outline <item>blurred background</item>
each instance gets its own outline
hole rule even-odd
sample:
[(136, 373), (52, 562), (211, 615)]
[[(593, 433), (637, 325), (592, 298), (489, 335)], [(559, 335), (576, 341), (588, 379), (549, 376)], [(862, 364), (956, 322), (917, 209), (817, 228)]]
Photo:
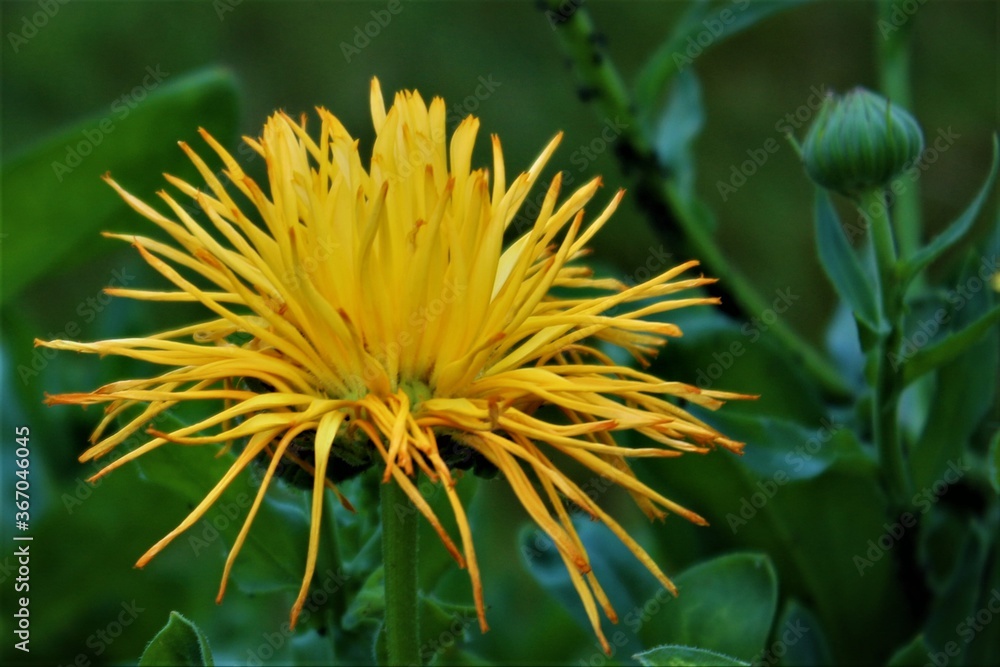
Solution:
[[(604, 202), (625, 182), (612, 151), (615, 124), (581, 101), (550, 21), (532, 2), (270, 2), (133, 2), (2, 2), (2, 128), (3, 424), (2, 663), (95, 665), (133, 662), (175, 608), (202, 627), (220, 664), (279, 664), (293, 659), (324, 661), (322, 636), (308, 628), (294, 640), (281, 632), (290, 600), (288, 593), (233, 588), (218, 608), (213, 598), (235, 522), (220, 520), (221, 538), (199, 523), (203, 544), (183, 536), (143, 570), (132, 569), (136, 559), (191, 510), (185, 484), (204, 495), (214, 478), (165, 459), (122, 468), (93, 487), (83, 480), (97, 469), (77, 463), (99, 411), (42, 406), (43, 392), (84, 391), (130, 372), (125, 363), (61, 353), (50, 360), (30, 345), (33, 337), (93, 339), (144, 334), (192, 318), (186, 306), (149, 307), (105, 298), (100, 290), (111, 283), (155, 288), (159, 283), (127, 245), (98, 236), (100, 230), (148, 234), (150, 224), (128, 210), (98, 176), (106, 171), (149, 202), (163, 186), (162, 172), (194, 177), (176, 142), (184, 139), (209, 158), (196, 129), (203, 125), (233, 149), (240, 135), (258, 136), (267, 115), (280, 108), (295, 116), (321, 105), (333, 111), (366, 149), (373, 139), (368, 102), (370, 79), (377, 75), (386, 94), (415, 87), (426, 98), (444, 96), (451, 129), (469, 112), (482, 118), (477, 162), (488, 165), (489, 132), (501, 136), (509, 174), (526, 168), (556, 131), (566, 134), (547, 171), (567, 170), (577, 185), (602, 174)], [(874, 54), (880, 35), (872, 2), (844, 1), (798, 5), (720, 43), (695, 61), (705, 112), (705, 125), (695, 145), (696, 189), (716, 214), (721, 247), (765, 296), (791, 290), (797, 301), (782, 317), (818, 345), (833, 314), (834, 296), (815, 258), (811, 209), (813, 190), (781, 130), (819, 88), (879, 87)], [(674, 519), (653, 527), (614, 490), (606, 501), (671, 575), (709, 556), (747, 545), (773, 558), (783, 601), (789, 591), (821, 618), (837, 660), (883, 660), (909, 636), (884, 613), (906, 605), (875, 573), (838, 590), (836, 566), (789, 550), (788, 527), (755, 525), (761, 536), (733, 530), (726, 519), (755, 482), (751, 470), (741, 490), (704, 462), (682, 458), (639, 467), (641, 475), (710, 520), (711, 528), (694, 528)], [(920, 181), (926, 225), (943, 226), (974, 195), (990, 162), (990, 136), (997, 126), (1000, 7), (993, 1), (927, 1), (913, 23), (913, 109), (930, 142), (942, 131), (956, 138)], [(472, 514), (493, 629), (484, 636), (468, 621), (468, 647), (488, 661), (606, 664), (552, 553), (536, 547), (524, 513), (504, 484), (482, 481), (475, 488)], [(615, 62), (630, 83), (688, 3), (592, 0), (587, 4)], [(14, 426), (31, 428), (31, 654), (15, 651), (11, 639)], [(652, 579), (597, 527), (588, 533), (622, 618), (639, 610), (612, 662), (622, 661), (650, 641), (635, 638), (666, 622)], [(810, 391), (770, 374), (792, 373), (755, 347), (718, 384), (726, 390), (766, 394), (754, 408), (817, 425), (820, 411), (781, 400)], [(629, 196), (594, 246), (602, 270), (628, 278), (644, 265), (661, 244)], [(711, 359), (705, 348), (672, 343), (657, 369), (670, 379), (691, 382)], [(779, 147), (736, 192), (720, 193), (735, 167), (772, 140)], [(440, 577), (435, 593), (462, 605), (471, 601), (465, 572)], [(844, 498), (844, 513), (869, 498), (847, 478), (828, 480), (834, 497)], [(858, 610), (850, 623), (823, 600), (821, 590)], [(444, 552), (429, 531), (423, 538), (430, 570)], [(875, 520), (855, 541), (860, 550), (880, 529)], [(864, 652), (837, 652), (848, 642), (869, 642)], [(281, 564), (295, 586), (302, 563)], [(263, 174), (259, 159), (243, 166), (254, 178)], [(990, 229), (988, 220), (973, 233), (982, 238)], [(183, 478), (164, 484), (163, 470)], [(191, 460), (210, 470), (212, 457)], [(815, 522), (834, 510), (817, 507)], [(808, 583), (827, 576), (829, 587)]]

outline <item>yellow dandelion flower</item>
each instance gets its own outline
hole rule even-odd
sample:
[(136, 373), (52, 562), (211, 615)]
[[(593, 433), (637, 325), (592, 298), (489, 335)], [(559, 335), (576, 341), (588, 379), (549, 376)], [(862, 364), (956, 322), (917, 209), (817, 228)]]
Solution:
[[(247, 176), (232, 155), (204, 130), (200, 134), (222, 161), (227, 179), (247, 202), (238, 203), (206, 162), (184, 143), (180, 144), (205, 179), (205, 190), (168, 175), (166, 179), (184, 195), (193, 199), (221, 237), (209, 233), (170, 193), (158, 192), (172, 215), (163, 214), (105, 178), (130, 206), (173, 238), (174, 245), (144, 236), (105, 234), (132, 243), (144, 259), (176, 287), (171, 291), (107, 288), (110, 295), (162, 302), (200, 302), (210, 313), (208, 320), (146, 337), (91, 342), (35, 341), (50, 348), (128, 357), (165, 367), (159, 376), (114, 382), (91, 392), (49, 396), (49, 404), (105, 404), (105, 414), (81, 460), (99, 459), (167, 410), (183, 401), (224, 401), (218, 413), (168, 433), (147, 427), (151, 439), (108, 464), (95, 479), (167, 443), (221, 447), (234, 440), (246, 440), (232, 467), (184, 521), (137, 560), (140, 568), (199, 518), (254, 458), (271, 457), (261, 487), (225, 564), (219, 596), (279, 462), (294, 461), (312, 475), (312, 527), (302, 586), (291, 613), (292, 625), (303, 606), (317, 559), (323, 493), (353, 471), (350, 453), (384, 462), (383, 482), (397, 484), (432, 525), (458, 564), (468, 568), (481, 628), (486, 630), (485, 607), (470, 526), (455, 488), (460, 479), (457, 451), (499, 471), (529, 515), (556, 544), (596, 633), (607, 650), (597, 609), (616, 620), (563, 502), (567, 499), (610, 528), (667, 589), (675, 587), (637, 542), (553, 462), (553, 453), (567, 457), (627, 490), (650, 519), (675, 513), (702, 525), (706, 521), (638, 480), (626, 461), (632, 457), (672, 457), (720, 446), (738, 453), (742, 448), (671, 401), (672, 396), (710, 409), (742, 396), (668, 381), (614, 362), (601, 345), (619, 345), (644, 364), (679, 328), (647, 317), (678, 308), (717, 303), (714, 298), (672, 296), (714, 282), (704, 277), (683, 277), (697, 262), (689, 261), (637, 285), (596, 277), (576, 262), (625, 194), (620, 190), (592, 222), (584, 224), (584, 209), (602, 185), (597, 177), (559, 203), (561, 176), (553, 178), (535, 222), (505, 250), (502, 237), (561, 139), (556, 135), (530, 168), (508, 183), (499, 138), (492, 136), (493, 172), (470, 167), (479, 119), (466, 117), (447, 143), (445, 102), (435, 97), (428, 106), (417, 92), (399, 92), (387, 111), (376, 79), (369, 98), (377, 138), (366, 170), (358, 143), (331, 112), (319, 108), (319, 139), (282, 112), (270, 117), (259, 140), (244, 139), (267, 163), (266, 189)], [(445, 490), (460, 533), (457, 546), (418, 490), (414, 479), (421, 473)], [(618, 445), (615, 432), (633, 430), (649, 438), (648, 447)], [(294, 443), (306, 436), (315, 441), (308, 461), (297, 455)], [(540, 405), (554, 406), (563, 416), (555, 423), (536, 414)], [(110, 436), (108, 427), (133, 410), (139, 413)]]

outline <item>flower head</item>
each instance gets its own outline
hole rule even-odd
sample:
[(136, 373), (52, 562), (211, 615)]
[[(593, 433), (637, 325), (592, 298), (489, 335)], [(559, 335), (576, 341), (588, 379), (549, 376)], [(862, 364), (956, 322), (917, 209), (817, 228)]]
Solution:
[(857, 88), (842, 96), (830, 96), (825, 99), (817, 117), (807, 134), (802, 146), (803, 160), (810, 177), (822, 186), (850, 197), (875, 188), (883, 188), (919, 156), (923, 148), (923, 136), (919, 125), (907, 111), (891, 105), (885, 98), (862, 88)]
[[(162, 229), (173, 243), (144, 236), (106, 234), (128, 242), (175, 287), (168, 291), (107, 288), (111, 295), (162, 302), (198, 302), (206, 308), (206, 320), (150, 336), (85, 343), (60, 340), (35, 343), (65, 350), (118, 355), (163, 366), (162, 375), (114, 382), (91, 392), (50, 396), (48, 403), (105, 404), (105, 414), (81, 460), (99, 459), (145, 426), (151, 439), (105, 466), (98, 477), (156, 448), (173, 444), (221, 447), (234, 440), (246, 440), (228, 473), (184, 521), (137, 561), (141, 567), (180, 533), (195, 524), (232, 480), (255, 459), (270, 460), (260, 490), (226, 562), (219, 597), (275, 470), (290, 461), (304, 470), (312, 490), (312, 528), (302, 587), (291, 614), (294, 625), (316, 565), (324, 489), (377, 461), (384, 483), (397, 483), (432, 525), (458, 564), (468, 568), (481, 626), (486, 629), (484, 601), (470, 527), (455, 488), (463, 468), (498, 470), (525, 509), (556, 545), (602, 642), (597, 605), (615, 619), (563, 503), (564, 497), (607, 525), (660, 581), (672, 591), (673, 585), (641, 547), (556, 464), (569, 458), (627, 490), (651, 519), (675, 513), (701, 524), (704, 520), (638, 480), (626, 461), (633, 457), (672, 457), (720, 446), (739, 453), (741, 447), (669, 400), (674, 397), (712, 409), (736, 395), (669, 381), (612, 361), (602, 346), (618, 345), (644, 364), (679, 328), (648, 317), (683, 307), (716, 303), (700, 295), (666, 299), (713, 282), (705, 277), (683, 277), (697, 262), (688, 262), (637, 285), (597, 278), (577, 261), (624, 196), (620, 192), (586, 225), (584, 209), (602, 185), (596, 178), (559, 203), (561, 177), (553, 178), (535, 223), (504, 250), (503, 235), (559, 142), (555, 137), (527, 171), (508, 181), (499, 139), (492, 136), (493, 172), (470, 167), (479, 120), (466, 117), (447, 143), (444, 101), (436, 97), (428, 106), (416, 91), (399, 93), (387, 111), (377, 80), (372, 82), (371, 110), (377, 136), (367, 169), (357, 143), (334, 115), (321, 108), (319, 138), (281, 112), (268, 119), (261, 138), (245, 142), (266, 161), (268, 183), (262, 188), (208, 132), (200, 133), (224, 164), (233, 194), (189, 146), (181, 144), (206, 181), (205, 191), (169, 175), (170, 184), (195, 201), (217, 234), (209, 233), (170, 193), (159, 192), (170, 213), (161, 213), (107, 179), (132, 208)], [(157, 415), (184, 401), (217, 401), (221, 408), (201, 421), (166, 432), (148, 426)], [(453, 540), (415, 486), (419, 474), (443, 486), (458, 525), (459, 545)], [(614, 434), (631, 429), (649, 438), (647, 447), (622, 447)], [(542, 405), (554, 406), (559, 419), (537, 413)], [(128, 413), (126, 424), (108, 436), (108, 427)]]

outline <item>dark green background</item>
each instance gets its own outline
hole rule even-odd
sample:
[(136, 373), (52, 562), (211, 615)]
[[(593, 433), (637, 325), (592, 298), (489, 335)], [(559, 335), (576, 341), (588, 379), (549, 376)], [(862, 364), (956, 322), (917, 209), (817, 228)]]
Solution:
[[(295, 116), (320, 104), (332, 110), (367, 148), (373, 139), (368, 110), (369, 80), (378, 75), (386, 95), (405, 87), (444, 97), (450, 108), (472, 94), (483, 76), (501, 84), (474, 112), (483, 120), (477, 155), (486, 164), (489, 132), (502, 137), (509, 174), (525, 168), (556, 130), (566, 135), (549, 168), (570, 170), (576, 183), (602, 173), (605, 201), (624, 181), (609, 151), (579, 172), (573, 153), (599, 135), (605, 122), (580, 102), (549, 23), (533, 2), (410, 2), (348, 63), (340, 47), (388, 3), (344, 2), (92, 2), (72, 0), (15, 53), (8, 35), (40, 8), (36, 2), (3, 2), (2, 149), (5, 162), (15, 159), (60, 130), (85, 118), (115, 117), (112, 104), (142, 81), (147, 66), (162, 68), (172, 83), (202, 68), (224, 68), (239, 83), (239, 133), (256, 136), (268, 114), (280, 107)], [(116, 364), (64, 353), (38, 376), (21, 383), (15, 368), (31, 360), (30, 340), (78, 322), (83, 340), (141, 333), (185, 319), (184, 308), (135, 309), (116, 301), (89, 322), (76, 310), (123, 268), (143, 277), (135, 285), (158, 285), (122, 243), (97, 238), (79, 262), (70, 257), (3, 305), (3, 555), (10, 553), (13, 423), (29, 423), (33, 433), (32, 654), (12, 652), (8, 627), (12, 579), (0, 572), (4, 661), (70, 664), (80, 653), (95, 664), (133, 661), (175, 608), (203, 627), (220, 662), (242, 660), (287, 618), (288, 597), (279, 593), (250, 599), (234, 587), (221, 608), (212, 604), (224, 553), (219, 541), (197, 559), (183, 537), (142, 571), (131, 569), (135, 559), (188, 511), (169, 487), (142, 482), (133, 466), (113, 474), (70, 514), (63, 500), (93, 468), (75, 463), (98, 416), (97, 409), (42, 408), (42, 392), (83, 390), (115, 376)], [(722, 246), (766, 296), (787, 288), (802, 296), (786, 316), (791, 325), (819, 341), (835, 302), (814, 255), (810, 214), (812, 188), (775, 124), (806, 101), (812, 87), (876, 86), (874, 8), (869, 2), (818, 2), (780, 14), (716, 47), (694, 64), (702, 83), (708, 121), (696, 146), (699, 191), (717, 214)], [(929, 139), (949, 127), (960, 137), (920, 181), (927, 225), (941, 227), (977, 190), (989, 158), (989, 134), (998, 126), (998, 6), (994, 1), (927, 1), (914, 26), (914, 109)], [(574, 608), (566, 608), (527, 573), (516, 541), (525, 518), (502, 483), (480, 485), (473, 513), (493, 631), (474, 642), (491, 659), (569, 661), (590, 660), (595, 641)], [(691, 530), (676, 519), (651, 527), (614, 492), (607, 497), (669, 573), (730, 546), (724, 515), (738, 507), (736, 497), (706, 481), (683, 485), (683, 500), (715, 525)], [(630, 81), (682, 10), (681, 2), (589, 2), (624, 77)], [(659, 244), (629, 199), (595, 243), (599, 259), (630, 276)], [(723, 203), (715, 184), (772, 137), (781, 147), (745, 186)], [(6, 219), (9, 205), (60, 191), (47, 182), (38, 188), (3, 189), (3, 234), (32, 234), (31, 221)], [(124, 601), (145, 609), (99, 657), (88, 637), (114, 620)], [(115, 199), (114, 193), (95, 177), (83, 200), (59, 199), (56, 229), (73, 226), (77, 208)], [(765, 366), (758, 375), (735, 375), (725, 389), (765, 393), (771, 381)], [(146, 183), (167, 166), (150, 162), (115, 177)], [(111, 226), (117, 231), (147, 231), (147, 223), (127, 212)], [(186, 137), (200, 150), (192, 131), (205, 119), (173, 118), (170, 127), (190, 127)], [(463, 572), (448, 587), (460, 602), (469, 598)], [(147, 140), (164, 146), (182, 137), (152, 133)], [(683, 459), (658, 464), (678, 471), (693, 470)], [(631, 577), (640, 565), (625, 559), (627, 571), (605, 577)], [(858, 638), (874, 628), (855, 628), (838, 636)], [(4, 264), (8, 264), (9, 236), (0, 241)], [(660, 476), (660, 467), (647, 466), (647, 480)], [(425, 551), (443, 552), (428, 535)], [(708, 359), (680, 364), (687, 369), (703, 366)], [(135, 193), (151, 199), (156, 185)]]

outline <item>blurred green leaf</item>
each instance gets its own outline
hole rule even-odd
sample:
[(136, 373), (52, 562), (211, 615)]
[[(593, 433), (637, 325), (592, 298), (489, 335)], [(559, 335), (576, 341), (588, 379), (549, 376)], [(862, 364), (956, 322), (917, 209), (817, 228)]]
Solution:
[(635, 88), (635, 100), (641, 114), (647, 119), (657, 112), (660, 97), (673, 77), (695, 62), (708, 49), (743, 30), (751, 27), (774, 13), (800, 5), (811, 0), (754, 1), (740, 0), (713, 4), (709, 2), (692, 2), (690, 7), (674, 26), (669, 35), (647, 60), (636, 79)]
[(905, 288), (914, 277), (924, 268), (954, 245), (968, 232), (979, 213), (991, 190), (1000, 164), (1000, 144), (996, 135), (993, 136), (993, 154), (990, 170), (985, 181), (977, 194), (965, 211), (927, 245), (919, 250), (902, 265), (901, 272), (901, 284)]
[(122, 229), (128, 206), (100, 180), (101, 175), (110, 171), (124, 186), (142, 196), (163, 186), (162, 171), (182, 176), (194, 172), (189, 160), (177, 146), (177, 140), (194, 138), (198, 127), (204, 127), (225, 144), (235, 139), (238, 120), (238, 97), (234, 77), (226, 70), (214, 68), (166, 82), (133, 108), (116, 101), (105, 115), (91, 118), (47, 140), (43, 144), (4, 163), (1, 171), (5, 194), (2, 210), (2, 227), (5, 233), (0, 298), (5, 305), (23, 288), (42, 275), (83, 262), (116, 247), (98, 234), (104, 229)]
[[(668, 489), (671, 499), (698, 512), (712, 524), (708, 529), (675, 521), (668, 530), (656, 531), (660, 553), (689, 562), (726, 549), (752, 549), (768, 552), (781, 575), (782, 594), (809, 601), (827, 636), (836, 661), (870, 662), (880, 660), (906, 637), (912, 636), (912, 623), (899, 587), (891, 557), (875, 553), (875, 560), (858, 565), (854, 557), (865, 557), (870, 540), (877, 540), (886, 532), (886, 499), (878, 481), (875, 466), (837, 457), (816, 476), (777, 484), (776, 472), (763, 476), (744, 461), (756, 444), (751, 444), (743, 458), (723, 452), (665, 462), (636, 461), (633, 465), (641, 479), (655, 477), (657, 486)], [(796, 473), (800, 464), (810, 465), (821, 449), (796, 445), (789, 451), (804, 460), (788, 461), (787, 473)], [(875, 640), (867, 628), (878, 623), (881, 631)], [(698, 415), (715, 425), (717, 415)], [(781, 457), (772, 457), (772, 465), (781, 461)], [(855, 428), (845, 419), (846, 430)]]
[[(934, 599), (924, 627), (924, 636), (929, 647), (936, 651), (942, 651), (957, 659), (956, 664), (967, 664), (963, 656), (974, 636), (976, 606), (984, 591), (983, 584), (986, 580), (988, 560), (993, 538), (989, 530), (972, 520), (968, 525), (952, 575)], [(948, 645), (952, 644), (960, 651), (957, 655)]]
[(734, 553), (693, 566), (676, 578), (679, 595), (675, 600), (667, 600), (659, 614), (651, 618), (643, 628), (643, 637), (649, 643), (665, 643), (700, 647), (747, 661), (753, 660), (761, 654), (769, 635), (777, 605), (777, 576), (770, 557), (754, 553)]
[(903, 365), (904, 382), (908, 384), (926, 373), (947, 363), (976, 343), (1000, 320), (1000, 305), (989, 311), (961, 330), (951, 334), (932, 345), (918, 349), (912, 355)]
[(472, 626), (478, 627), (475, 606), (450, 603), (428, 596), (420, 596), (420, 631), (421, 639), (420, 650), (423, 663), (428, 664), (441, 653), (454, 653), (456, 648), (465, 640), (467, 629)]
[(817, 189), (815, 209), (816, 229), (816, 242), (820, 261), (836, 292), (851, 308), (860, 322), (873, 332), (878, 330), (877, 323), (879, 319), (875, 296), (875, 286), (868, 280), (854, 251), (844, 233), (838, 216), (827, 192)]
[[(938, 369), (927, 422), (912, 448), (910, 458), (915, 484), (925, 488), (938, 480), (951, 463), (963, 459), (965, 449), (981, 420), (995, 404), (998, 372), (1000, 368), (1000, 329), (992, 326), (982, 338), (949, 362)], [(995, 295), (991, 290), (984, 288), (978, 274), (983, 260), (978, 253), (970, 252), (957, 281), (959, 288), (980, 284), (979, 290), (957, 289), (952, 293), (957, 297), (948, 301), (949, 317), (956, 327), (968, 326), (994, 307)]]
[(890, 658), (886, 667), (910, 667), (923, 666), (927, 663), (930, 652), (922, 634), (918, 634), (914, 639), (898, 649)]
[(877, 466), (872, 455), (863, 449), (855, 433), (847, 424), (835, 419), (821, 418), (817, 428), (809, 428), (796, 422), (767, 416), (755, 417), (721, 412), (710, 416), (702, 415), (729, 436), (746, 443), (741, 463), (762, 477), (775, 479), (780, 484), (817, 477), (836, 463), (842, 469), (850, 469), (874, 474)]
[[(787, 603), (775, 627), (773, 634), (774, 640), (763, 662), (771, 663), (770, 658), (779, 657), (779, 663), (791, 667), (822, 666), (834, 663), (819, 620), (806, 608), (793, 599)], [(783, 654), (778, 656), (777, 646), (783, 647)]]
[[(421, 595), (419, 601), (420, 635), (420, 648), (422, 663), (428, 664), (442, 653), (451, 654), (458, 650), (466, 635), (466, 630), (478, 621), (474, 606), (446, 602), (427, 595)], [(385, 653), (384, 623), (383, 618), (385, 611), (383, 566), (379, 566), (367, 579), (350, 605), (342, 621), (342, 626), (348, 630), (354, 630), (366, 624), (378, 624), (374, 648), (376, 659)], [(379, 664), (386, 664), (380, 660)]]
[(380, 622), (384, 614), (385, 609), (384, 590), (384, 568), (380, 565), (369, 575), (351, 602), (341, 622), (345, 629), (352, 630), (357, 628), (366, 623)]
[(1000, 627), (996, 611), (1000, 601), (1000, 548), (997, 548), (996, 538), (1000, 531), (1000, 518), (994, 513), (992, 524), (992, 535), (994, 543), (988, 569), (980, 587), (979, 599), (974, 613), (978, 618), (983, 608), (993, 613), (993, 621), (983, 626), (977, 622), (974, 628), (967, 623), (955, 630), (960, 633), (959, 638), (969, 645), (965, 656), (968, 665), (993, 665), (1000, 664)]
[[(308, 542), (309, 519), (296, 499), (300, 495), (298, 491), (283, 488), (282, 482), (273, 480), (261, 504), (232, 571), (232, 578), (245, 593), (260, 593), (285, 590), (299, 590)], [(207, 446), (194, 447), (173, 445), (168, 443), (140, 457), (136, 463), (145, 479), (175, 491), (178, 508), (189, 508), (198, 504), (220, 481), (236, 460), (234, 452), (220, 454), (218, 448)], [(190, 528), (184, 538), (196, 556), (207, 550), (215, 551), (220, 549), (223, 535), (233, 536), (246, 518), (259, 488), (253, 469), (242, 472), (197, 523)], [(169, 411), (165, 411), (155, 427), (170, 432), (185, 422)]]
[(864, 380), (865, 358), (859, 338), (857, 325), (850, 306), (842, 300), (838, 300), (833, 314), (824, 336), (824, 342), (833, 362), (841, 372), (842, 377), (853, 382), (853, 386), (859, 393), (865, 391), (866, 384)]
[(139, 660), (139, 667), (160, 667), (166, 665), (182, 667), (206, 666), (210, 667), (214, 664), (207, 638), (195, 624), (177, 612), (173, 610), (166, 625), (151, 641)]
[[(684, 70), (676, 77), (667, 105), (658, 121), (653, 142), (654, 149), (661, 165), (668, 170), (686, 204), (693, 207), (698, 203), (694, 195), (696, 169), (693, 148), (694, 143), (703, 128), (705, 119), (700, 82), (693, 70)], [(714, 219), (707, 207), (701, 204), (699, 212), (714, 226)]]
[[(647, 619), (659, 612), (664, 604), (671, 605), (672, 597), (645, 568), (638, 566), (634, 555), (605, 525), (580, 518), (574, 524), (592, 567), (613, 608), (621, 610), (622, 625), (609, 634), (608, 639), (617, 653), (628, 654), (638, 652), (653, 644), (660, 643), (659, 637), (644, 642), (638, 633), (645, 628)], [(568, 574), (564, 563), (551, 539), (537, 526), (524, 526), (519, 535), (520, 550), (532, 575), (550, 595), (559, 601), (581, 629), (592, 634), (590, 621)], [(593, 649), (595, 655), (603, 655), (603, 651), (595, 639)], [(583, 486), (585, 492), (596, 493), (600, 487)]]
[(990, 484), (996, 493), (1000, 494), (1000, 428), (994, 434), (990, 441), (987, 456), (987, 473)]
[(741, 661), (726, 655), (705, 649), (686, 646), (664, 645), (633, 656), (642, 666), (649, 667), (672, 666), (677, 667), (707, 667), (711, 666), (728, 667), (749, 667), (749, 662)]
[[(723, 317), (714, 317), (718, 313), (697, 312), (672, 311), (673, 321), (683, 330), (684, 336), (670, 342), (654, 361), (649, 372), (695, 385), (702, 389), (714, 389), (759, 394), (760, 398), (753, 401), (730, 401), (725, 408), (725, 414), (767, 415), (803, 423), (816, 423), (826, 414), (820, 390), (798, 363), (788, 358), (787, 352), (774, 337), (769, 315), (775, 315), (776, 311), (769, 311), (741, 324)], [(777, 292), (793, 298), (782, 305), (793, 309), (803, 295), (790, 287)]]

